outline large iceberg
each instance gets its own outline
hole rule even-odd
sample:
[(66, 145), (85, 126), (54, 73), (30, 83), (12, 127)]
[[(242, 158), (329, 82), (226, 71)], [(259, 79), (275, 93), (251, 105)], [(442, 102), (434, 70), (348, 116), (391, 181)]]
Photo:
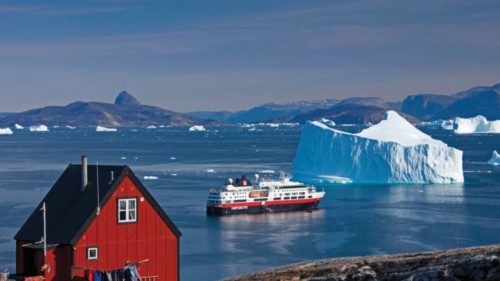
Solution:
[(48, 127), (45, 125), (34, 125), (36, 126), (30, 126), (29, 129), (31, 132), (45, 132), (49, 131)]
[(500, 133), (500, 120), (493, 121), (489, 121), (484, 117), (480, 115), (472, 118), (461, 118), (457, 117), (454, 121), (454, 132), (457, 134), (462, 134), (485, 133)]
[(500, 155), (495, 149), (492, 154), (492, 156), (490, 160), (489, 159), (487, 163), (491, 165), (500, 165)]
[(452, 183), (464, 181), (462, 165), (462, 151), (448, 146), (443, 142), (432, 138), (416, 128), (406, 120), (393, 111), (387, 111), (385, 120), (356, 134), (349, 133), (337, 130), (317, 121), (307, 123), (303, 128), (295, 157), (293, 163), (293, 177), (300, 180), (325, 180), (330, 181), (374, 184), (391, 183)]
[(13, 131), (9, 128), (0, 128), (0, 135), (12, 135), (13, 133)]

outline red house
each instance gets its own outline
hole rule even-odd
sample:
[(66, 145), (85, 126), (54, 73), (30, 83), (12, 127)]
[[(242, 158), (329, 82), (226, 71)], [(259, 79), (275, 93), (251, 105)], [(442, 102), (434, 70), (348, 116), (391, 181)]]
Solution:
[[(179, 241), (181, 233), (128, 166), (103, 166), (87, 165), (87, 158), (83, 156), (81, 165), (70, 164), (15, 236), (16, 244), (16, 276), (24, 276), (27, 281), (29, 276), (43, 276), (50, 281), (85, 280), (85, 272), (90, 270), (109, 271), (122, 268), (127, 264), (137, 265), (142, 280), (153, 281), (179, 280)], [(46, 255), (44, 259), (44, 218), (42, 209), (45, 202)]]

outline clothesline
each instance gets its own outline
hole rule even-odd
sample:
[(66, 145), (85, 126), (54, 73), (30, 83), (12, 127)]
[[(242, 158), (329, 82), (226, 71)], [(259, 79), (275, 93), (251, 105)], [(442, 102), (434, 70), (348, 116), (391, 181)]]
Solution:
[[(130, 261), (126, 261), (125, 266), (130, 265), (140, 265), (149, 261), (149, 259), (143, 259), (145, 260), (135, 261), (136, 262)], [(82, 267), (72, 266), (72, 269), (77, 270), (87, 270), (100, 271), (101, 269), (90, 268), (86, 267)], [(107, 271), (114, 270), (116, 270), (115, 269), (111, 269)], [(116, 269), (120, 269), (121, 268), (116, 268)]]

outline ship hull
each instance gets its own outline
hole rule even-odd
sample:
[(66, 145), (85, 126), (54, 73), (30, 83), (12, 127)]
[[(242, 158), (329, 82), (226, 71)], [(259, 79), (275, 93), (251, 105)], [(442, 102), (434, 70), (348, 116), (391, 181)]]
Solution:
[(308, 211), (313, 210), (318, 208), (319, 201), (314, 202), (300, 203), (283, 204), (275, 205), (250, 206), (227, 207), (213, 206), (207, 206), (206, 213), (210, 216), (220, 216), (242, 214), (255, 214), (275, 212), (283, 212), (304, 211)]

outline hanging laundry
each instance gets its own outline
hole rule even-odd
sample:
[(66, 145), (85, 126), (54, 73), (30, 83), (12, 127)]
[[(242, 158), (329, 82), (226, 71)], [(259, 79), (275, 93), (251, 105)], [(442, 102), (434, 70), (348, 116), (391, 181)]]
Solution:
[(125, 281), (139, 281), (141, 280), (136, 266), (134, 265), (128, 265), (124, 267)]
[(85, 276), (87, 281), (94, 281), (94, 271), (92, 270), (85, 270)]
[(101, 272), (99, 271), (94, 271), (94, 280), (92, 281), (102, 281), (101, 276)]
[(107, 281), (114, 281), (112, 275), (112, 271), (107, 271), (104, 273), (105, 279)]

